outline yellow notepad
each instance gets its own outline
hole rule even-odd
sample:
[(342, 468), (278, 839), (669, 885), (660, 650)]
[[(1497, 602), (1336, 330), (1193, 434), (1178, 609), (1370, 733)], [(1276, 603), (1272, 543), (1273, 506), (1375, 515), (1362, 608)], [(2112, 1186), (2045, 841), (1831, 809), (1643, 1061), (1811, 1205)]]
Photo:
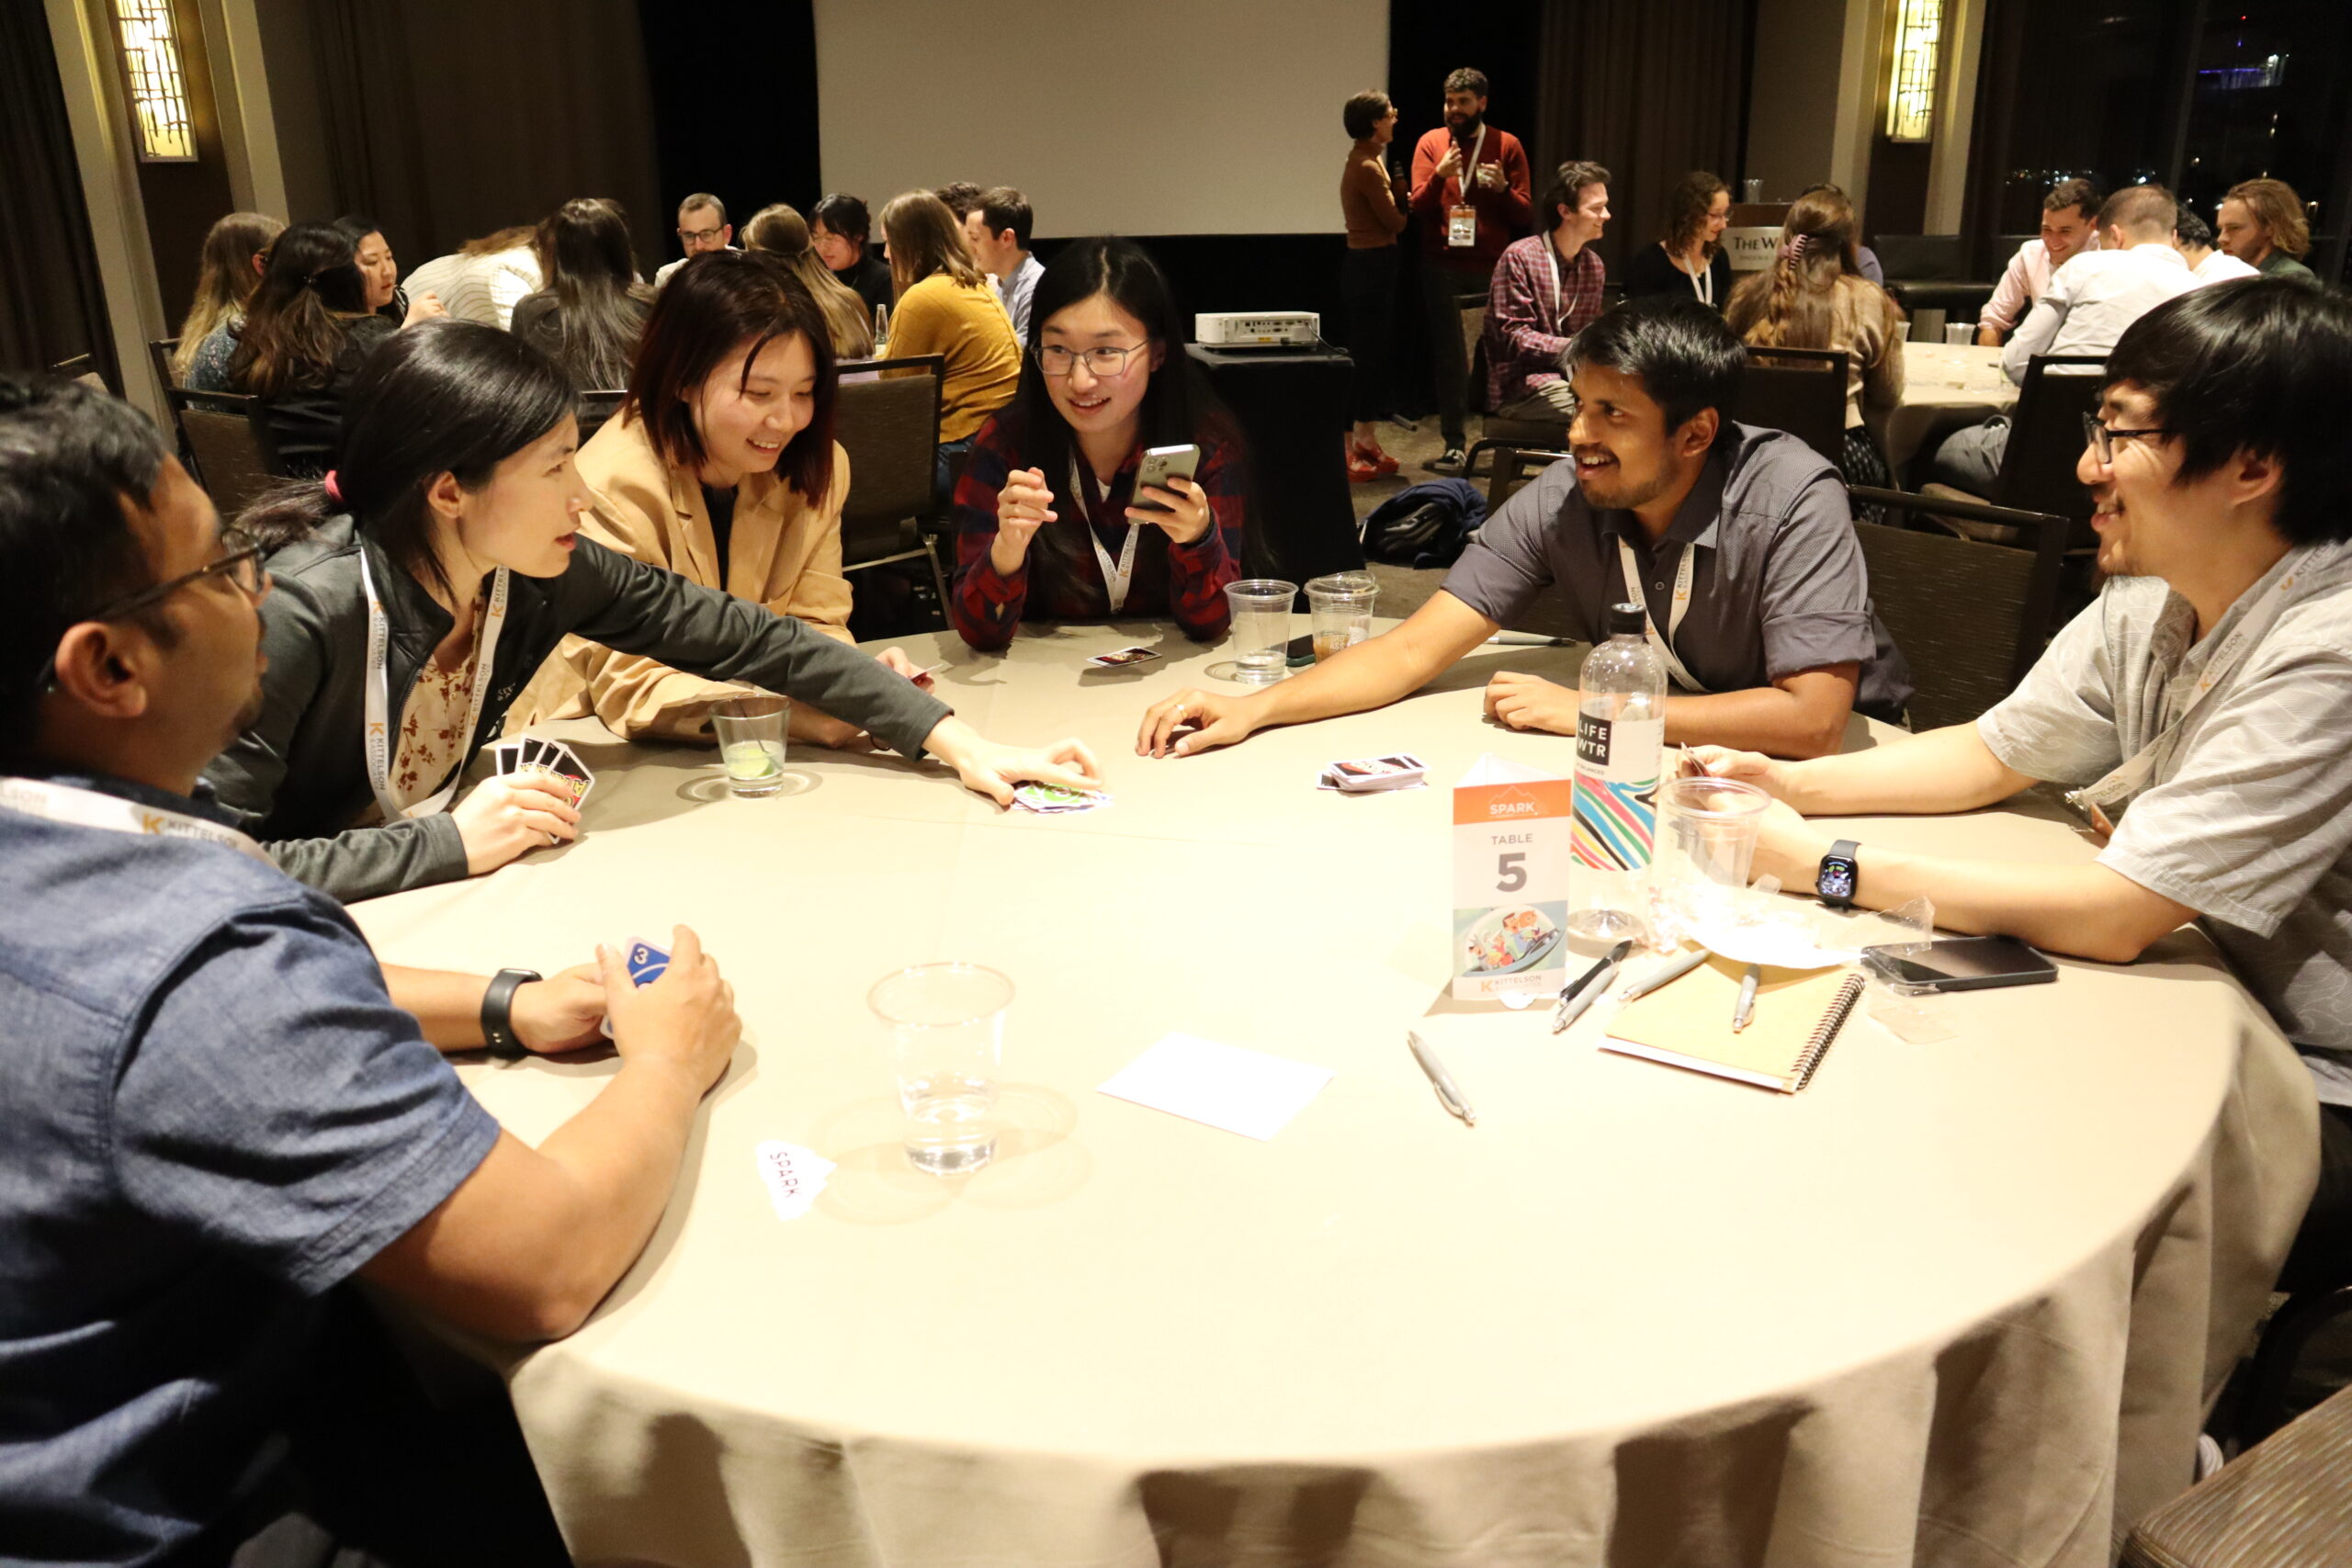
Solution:
[(1716, 955), (1686, 976), (1624, 1007), (1601, 1047), (1792, 1094), (1804, 1089), (1862, 993), (1862, 975), (1843, 968), (1808, 971), (1765, 967), (1749, 1027), (1735, 1033), (1730, 1022), (1747, 965)]

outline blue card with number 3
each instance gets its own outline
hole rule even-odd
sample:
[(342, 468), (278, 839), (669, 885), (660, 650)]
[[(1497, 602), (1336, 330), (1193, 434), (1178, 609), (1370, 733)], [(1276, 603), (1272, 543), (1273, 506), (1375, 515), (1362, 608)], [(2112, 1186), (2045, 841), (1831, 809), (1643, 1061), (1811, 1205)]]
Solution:
[(640, 987), (652, 983), (665, 972), (671, 958), (671, 953), (639, 939), (631, 944), (627, 958), (628, 971), (634, 984)]

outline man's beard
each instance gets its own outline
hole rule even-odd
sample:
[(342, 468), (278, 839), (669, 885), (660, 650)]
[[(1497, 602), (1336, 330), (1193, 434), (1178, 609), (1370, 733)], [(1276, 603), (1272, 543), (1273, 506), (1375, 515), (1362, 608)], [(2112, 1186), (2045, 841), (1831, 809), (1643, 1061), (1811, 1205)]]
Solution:
[(1466, 138), (1476, 134), (1481, 126), (1482, 116), (1475, 115), (1460, 118), (1449, 115), (1448, 123), (1459, 137)]
[(1609, 471), (1610, 477), (1619, 480), (1623, 486), (1621, 493), (1603, 496), (1579, 476), (1578, 487), (1589, 505), (1608, 510), (1631, 510), (1648, 503), (1665, 491), (1672, 482), (1672, 475), (1663, 469), (1645, 483), (1636, 486), (1623, 482), (1625, 471), (1621, 461)]

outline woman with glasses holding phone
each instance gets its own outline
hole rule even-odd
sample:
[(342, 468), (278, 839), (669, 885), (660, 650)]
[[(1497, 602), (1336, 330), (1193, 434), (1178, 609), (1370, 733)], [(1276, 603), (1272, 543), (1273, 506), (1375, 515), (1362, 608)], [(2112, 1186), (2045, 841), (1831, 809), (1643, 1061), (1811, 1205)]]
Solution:
[[(1022, 619), (1079, 620), (1169, 616), (1193, 640), (1219, 638), (1229, 624), (1224, 588), (1239, 576), (1248, 477), (1239, 432), (1183, 352), (1182, 325), (1165, 276), (1144, 250), (1125, 239), (1096, 238), (1073, 243), (1046, 266), (1032, 301), (1033, 341), (1015, 400), (979, 431), (954, 499), (958, 567), (947, 610), (959, 634), (977, 650), (1004, 648)], [(1138, 484), (1148, 450), (1179, 447), (1165, 484)]]

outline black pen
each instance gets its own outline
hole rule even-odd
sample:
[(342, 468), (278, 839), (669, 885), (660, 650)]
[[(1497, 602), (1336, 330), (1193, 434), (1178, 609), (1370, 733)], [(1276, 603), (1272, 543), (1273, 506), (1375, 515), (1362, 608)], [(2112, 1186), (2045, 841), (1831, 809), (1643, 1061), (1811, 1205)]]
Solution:
[(1563, 988), (1555, 1013), (1553, 1033), (1561, 1032), (1570, 1026), (1606, 988), (1607, 980), (1630, 954), (1634, 944), (1629, 938), (1612, 947), (1577, 979)]

